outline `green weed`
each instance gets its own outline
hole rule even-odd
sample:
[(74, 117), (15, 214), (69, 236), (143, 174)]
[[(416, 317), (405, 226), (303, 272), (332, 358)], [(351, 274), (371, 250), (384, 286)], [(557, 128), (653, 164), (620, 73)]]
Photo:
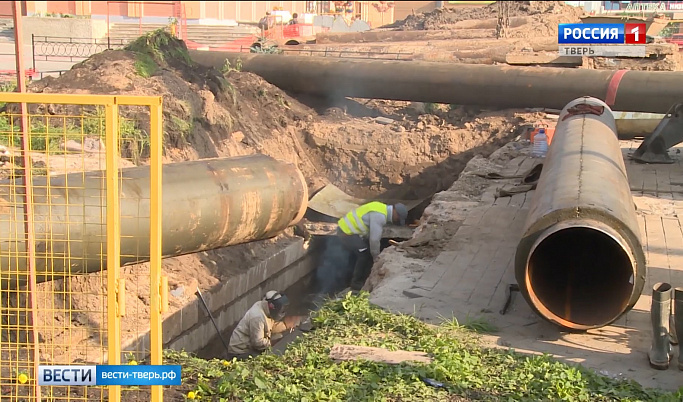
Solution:
[(182, 141), (186, 142), (189, 135), (193, 129), (194, 123), (194, 119), (190, 119), (189, 122), (185, 120), (179, 118), (175, 116), (171, 116), (170, 123), (173, 128), (180, 133), (181, 139)]
[(221, 68), (221, 73), (226, 74), (232, 71), (240, 72), (242, 68), (242, 61), (239, 57), (235, 62), (235, 66), (233, 67), (228, 59), (226, 59), (222, 67)]
[[(45, 123), (48, 118), (31, 118), (29, 121), (29, 146), (32, 151), (49, 151), (53, 153), (61, 153), (60, 144), (69, 140), (81, 140), (82, 136), (79, 129), (70, 126), (65, 129), (64, 127), (55, 127)], [(0, 144), (7, 146), (21, 148), (22, 133), (19, 124), (19, 118), (12, 119), (6, 115), (0, 115)]]
[[(669, 401), (680, 400), (683, 393), (671, 393), (645, 388), (634, 382), (608, 379), (583, 368), (558, 362), (547, 356), (526, 356), (509, 351), (479, 347), (473, 333), (452, 321), (438, 326), (430, 326), (410, 316), (393, 314), (370, 305), (366, 292), (357, 297), (349, 294), (341, 299), (327, 302), (313, 317), (315, 329), (292, 343), (282, 357), (268, 353), (246, 361), (201, 360), (183, 352), (166, 351), (166, 364), (181, 364), (183, 368), (183, 388), (204, 400), (224, 401), (239, 400), (264, 401), (320, 401), (343, 400), (426, 401), (470, 400), (509, 401), (563, 400), (570, 401), (629, 401), (646, 400)], [(413, 350), (427, 352), (434, 360), (429, 364), (404, 364), (392, 365), (361, 360), (338, 362), (330, 360), (329, 351), (334, 344), (347, 344), (381, 347), (391, 350)], [(444, 384), (443, 389), (426, 385), (425, 379), (432, 379)]]
[[(138, 62), (141, 55), (147, 55), (157, 65), (166, 65), (174, 61), (179, 61), (189, 66), (193, 64), (186, 46), (182, 41), (176, 38), (162, 28), (148, 33), (138, 38), (126, 46), (124, 50), (134, 52), (138, 57)], [(149, 67), (149, 59), (142, 64)]]
[(475, 333), (494, 333), (498, 331), (498, 328), (493, 324), (492, 324), (485, 319), (480, 317), (472, 318), (467, 316), (462, 324), (454, 317), (447, 319), (442, 317), (442, 326), (455, 330), (467, 330), (471, 331)]
[[(85, 115), (82, 119), (76, 118), (71, 121), (59, 118), (41, 117), (33, 117), (29, 119), (30, 127), (29, 133), (30, 143), (30, 149), (34, 151), (49, 151), (53, 153), (61, 153), (60, 144), (70, 140), (81, 142), (85, 136), (92, 136), (104, 139), (106, 135), (104, 110), (99, 108), (93, 113)], [(136, 127), (135, 121), (129, 119), (119, 118), (119, 137), (122, 151), (132, 158), (134, 163), (139, 164), (142, 156), (150, 146), (149, 135)], [(19, 118), (0, 113), (0, 145), (20, 148), (22, 135), (19, 125)], [(54, 123), (56, 118), (59, 124)]]
[(154, 60), (151, 56), (145, 53), (137, 53), (135, 62), (134, 67), (138, 75), (144, 78), (149, 78), (158, 70), (158, 66)]

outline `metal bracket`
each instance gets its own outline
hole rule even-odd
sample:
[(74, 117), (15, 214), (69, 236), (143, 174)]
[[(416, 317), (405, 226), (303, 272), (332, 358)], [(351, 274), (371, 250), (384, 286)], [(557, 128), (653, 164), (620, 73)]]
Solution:
[(683, 104), (675, 104), (669, 110), (654, 130), (652, 135), (648, 136), (641, 144), (637, 150), (631, 155), (631, 159), (641, 163), (662, 164), (670, 164), (675, 162), (668, 154), (668, 149), (682, 142), (683, 142)]
[(125, 298), (126, 282), (124, 278), (119, 278), (117, 281), (117, 287), (116, 291), (118, 312), (117, 312), (119, 317), (125, 317), (126, 313), (126, 302)]
[(514, 283), (515, 284), (509, 284), (506, 290), (506, 299), (505, 303), (503, 307), (499, 312), (501, 315), (505, 315), (508, 311), (511, 306), (513, 299), (513, 292), (519, 292), (520, 290), (518, 284)]

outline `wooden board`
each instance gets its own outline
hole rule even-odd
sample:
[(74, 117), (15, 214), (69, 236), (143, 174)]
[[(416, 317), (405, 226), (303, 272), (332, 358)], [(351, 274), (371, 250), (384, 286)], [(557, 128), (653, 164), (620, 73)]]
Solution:
[(582, 57), (575, 57), (559, 56), (557, 52), (510, 52), (506, 54), (506, 63), (513, 65), (553, 64), (558, 64), (575, 66), (579, 66), (583, 64)]
[(432, 363), (432, 360), (425, 352), (407, 351), (400, 350), (396, 351), (391, 351), (381, 348), (370, 347), (351, 345), (342, 345), (336, 344), (331, 349), (329, 354), (332, 359), (338, 361), (366, 360), (383, 363), (392, 364), (398, 364), (406, 362)]

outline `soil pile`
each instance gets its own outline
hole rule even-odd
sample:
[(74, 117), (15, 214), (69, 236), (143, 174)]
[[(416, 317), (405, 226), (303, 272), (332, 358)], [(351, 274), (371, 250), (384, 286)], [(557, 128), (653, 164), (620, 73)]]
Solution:
[[(471, 20), (482, 20), (486, 19), (497, 18), (498, 8), (498, 4), (494, 3), (486, 6), (466, 8), (449, 8), (437, 9), (430, 12), (414, 15), (410, 15), (405, 19), (385, 27), (388, 28), (397, 28), (400, 30), (436, 30), (449, 29), (449, 25), (453, 24), (460, 21)], [(517, 17), (554, 14), (557, 15), (571, 15), (582, 12), (581, 9), (570, 6), (560, 1), (510, 1), (510, 6), (509, 17)]]
[(460, 106), (372, 100), (365, 107), (386, 119), (382, 126), (374, 117), (352, 117), (336, 107), (329, 112), (340, 116), (334, 121), (314, 121), (303, 130), (304, 141), (311, 150), (311, 159), (317, 161), (334, 160), (337, 165), (336, 170), (328, 170), (330, 179), (348, 193), (361, 197), (369, 197), (381, 193), (389, 198), (422, 199), (448, 188), (456, 179), (468, 160), (477, 154), (487, 155), (521, 132), (527, 116), (521, 117), (513, 111), (498, 111), (488, 112)]
[[(312, 111), (255, 75), (226, 68), (224, 72), (194, 64), (190, 59), (185, 44), (164, 32), (157, 31), (143, 36), (123, 50), (104, 51), (78, 64), (58, 78), (48, 77), (31, 85), (28, 91), (45, 93), (150, 95), (163, 97), (164, 137), (165, 158), (167, 162), (262, 153), (297, 164), (307, 177), (316, 176), (309, 165), (303, 164), (292, 135), (294, 122), (311, 118)], [(121, 107), (121, 116), (131, 120), (139, 132), (145, 132), (149, 126), (149, 113), (143, 107)], [(67, 110), (58, 105), (41, 105), (47, 113), (79, 115), (79, 111)], [(140, 149), (141, 160), (144, 164), (147, 149)]]

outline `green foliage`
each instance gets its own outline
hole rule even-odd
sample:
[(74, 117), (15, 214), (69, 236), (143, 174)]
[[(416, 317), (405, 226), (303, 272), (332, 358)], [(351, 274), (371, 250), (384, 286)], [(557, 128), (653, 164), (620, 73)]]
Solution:
[(662, 37), (663, 38), (670, 38), (674, 33), (678, 33), (679, 31), (679, 23), (668, 23), (660, 32), (658, 36)]
[[(328, 302), (318, 311), (313, 319), (315, 330), (304, 335), (289, 346), (283, 357), (268, 353), (246, 361), (201, 360), (182, 352), (166, 351), (166, 364), (182, 364), (184, 389), (203, 400), (224, 401), (242, 400), (259, 401), (328, 401), (333, 400), (438, 401), (457, 400), (458, 395), (466, 400), (517, 401), (557, 400), (576, 401), (597, 401), (680, 400), (681, 395), (643, 388), (635, 382), (609, 379), (582, 368), (561, 363), (546, 356), (526, 356), (505, 350), (481, 348), (477, 344), (476, 334), (450, 322), (436, 327), (428, 325), (410, 316), (392, 314), (371, 305), (364, 293), (357, 297), (349, 295), (342, 299)], [(381, 347), (391, 350), (413, 350), (426, 352), (434, 358), (431, 364), (406, 364), (392, 365), (367, 361), (333, 362), (329, 356), (329, 350), (335, 344), (348, 344)], [(431, 379), (444, 383), (444, 389), (428, 386), (423, 379)]]
[(466, 318), (463, 324), (460, 324), (456, 317), (449, 319), (443, 319), (442, 326), (456, 330), (467, 330), (478, 333), (494, 333), (498, 331), (498, 328), (493, 324), (492, 324), (485, 319), (480, 317), (475, 318), (467, 317)]
[(222, 67), (221, 66), (221, 71), (224, 75), (232, 71), (235, 71), (240, 72), (242, 68), (242, 61), (239, 57), (235, 62), (235, 66), (233, 67), (228, 59), (226, 59)]
[[(106, 135), (106, 129), (104, 112), (102, 108), (97, 108), (95, 112), (86, 115), (81, 119), (72, 119), (72, 121), (57, 117), (33, 117), (29, 119), (30, 125), (29, 135), (30, 139), (30, 148), (35, 151), (44, 151), (48, 150), (54, 153), (61, 153), (60, 144), (69, 140), (82, 142), (84, 137), (89, 136), (98, 137), (104, 139)], [(122, 150), (127, 150), (134, 163), (139, 164), (142, 154), (150, 147), (149, 135), (137, 127), (132, 119), (119, 118), (119, 137)], [(0, 114), (0, 144), (17, 148), (21, 147), (21, 133), (18, 116), (11, 116), (7, 114)]]
[[(29, 119), (30, 127), (28, 132), (29, 136), (29, 146), (31, 150), (38, 151), (50, 151), (54, 153), (61, 152), (59, 144), (68, 140), (80, 140), (82, 137), (80, 129), (69, 125), (65, 131), (64, 127), (55, 127), (45, 123), (48, 118), (38, 118), (34, 117)], [(21, 143), (22, 133), (19, 126), (20, 120), (18, 116), (12, 118), (7, 115), (0, 115), (0, 144), (12, 147), (21, 148)]]
[[(15, 92), (17, 85), (16, 79), (0, 82), (0, 92)], [(0, 102), (0, 108), (1, 108), (5, 107), (6, 103), (4, 102)]]
[(0, 92), (15, 92), (17, 85), (16, 79), (11, 79), (13, 80), (3, 81), (5, 82), (0, 82)]
[(151, 56), (145, 53), (137, 53), (135, 62), (134, 67), (138, 75), (144, 78), (149, 78), (158, 70), (158, 66), (154, 60)]
[(162, 28), (148, 33), (138, 38), (124, 47), (124, 50), (134, 52), (138, 58), (136, 64), (136, 69), (141, 76), (138, 64), (145, 67), (142, 71), (147, 73), (151, 65), (150, 61), (154, 62), (155, 66), (161, 65), (161, 66), (176, 62), (179, 62), (189, 66), (193, 64), (186, 46), (182, 41), (178, 39)]
[(180, 133), (181, 140), (187, 142), (187, 139), (193, 128), (194, 124), (194, 119), (191, 119), (189, 122), (185, 120), (179, 118), (175, 116), (170, 116), (170, 126)]

